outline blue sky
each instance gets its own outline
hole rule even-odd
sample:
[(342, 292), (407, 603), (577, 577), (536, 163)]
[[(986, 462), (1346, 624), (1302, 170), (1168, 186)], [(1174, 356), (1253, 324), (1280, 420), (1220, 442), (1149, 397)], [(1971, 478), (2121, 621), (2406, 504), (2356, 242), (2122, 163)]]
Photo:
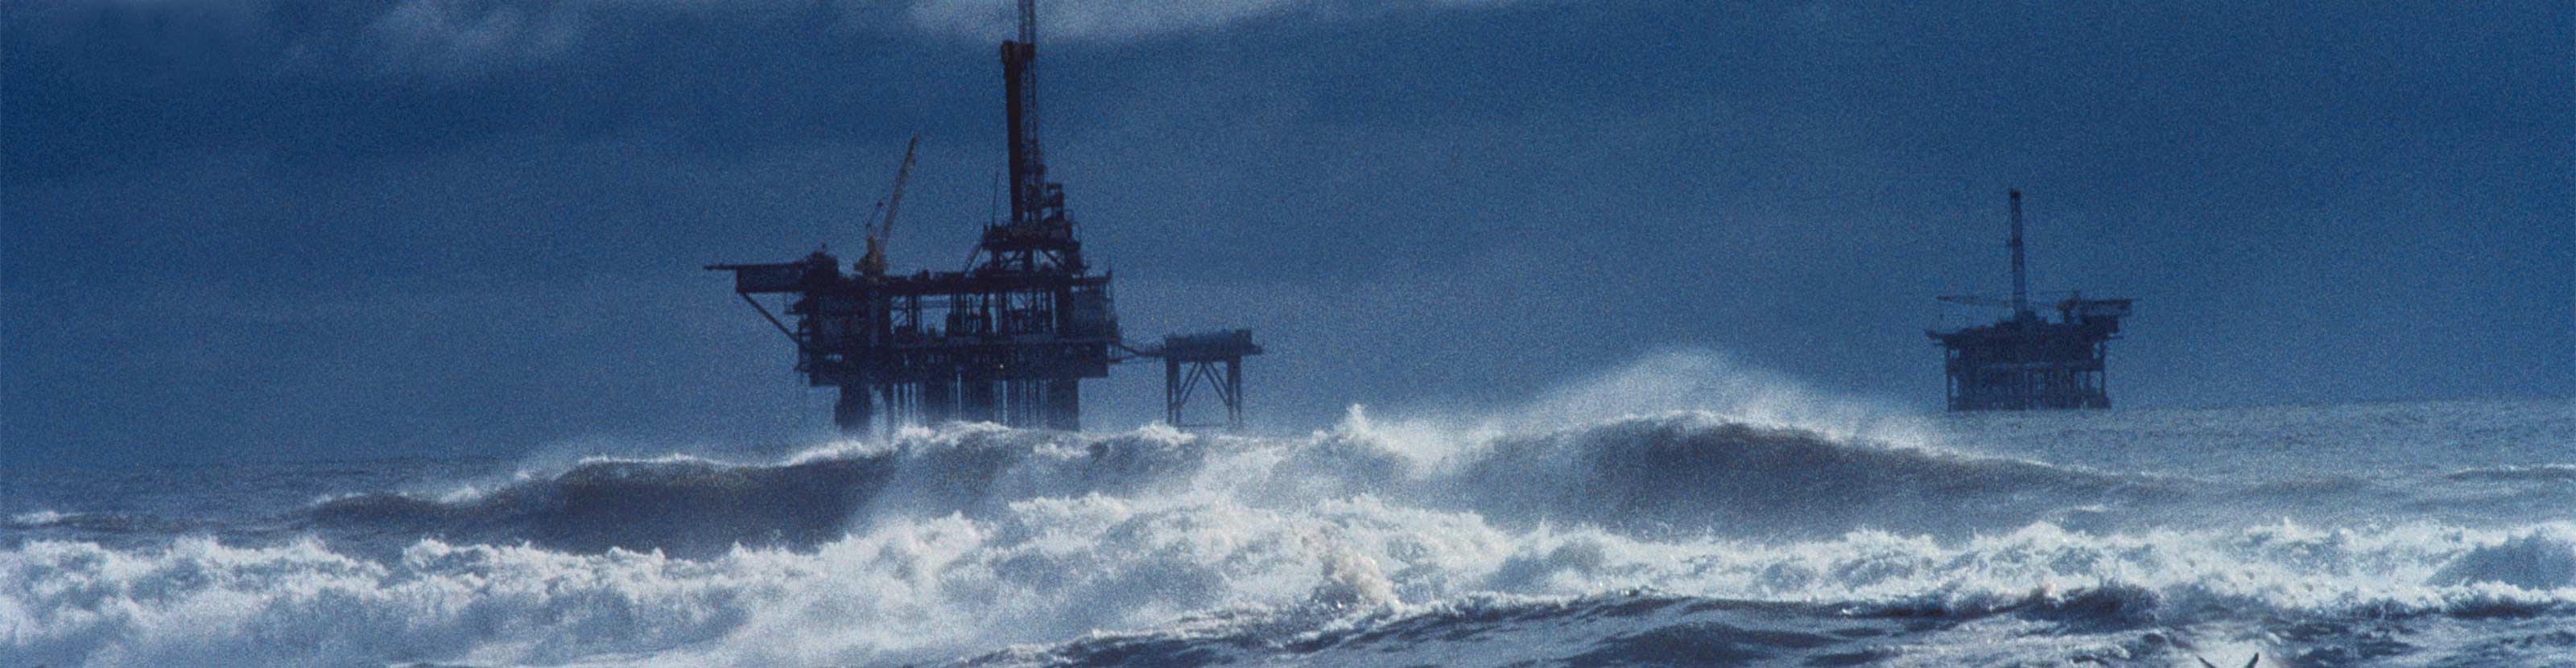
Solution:
[[(1938, 406), (1938, 359), (1921, 330), (1986, 316), (1932, 302), (1933, 295), (2004, 291), (2003, 189), (2028, 192), (2034, 288), (2138, 298), (2138, 314), (2112, 354), (2114, 399), (2132, 407), (2576, 394), (2576, 12), (2563, 3), (2389, 6), (2162, 3), (1233, 2), (1141, 3), (1047, 2), (1040, 73), (1048, 154), (1094, 257), (1115, 265), (1120, 309), (1130, 335), (1249, 326), (1273, 352), (1250, 367), (1255, 422), (1281, 432), (1327, 425), (1352, 403), (1393, 411), (1503, 405), (1663, 349), (1711, 349), (1828, 391), (1925, 411)], [(900, 268), (960, 265), (1002, 162), (994, 43), (1007, 34), (1007, 3), (744, 0), (397, 1), (10, 0), (0, 35), (0, 221), (0, 433), (13, 457), (90, 461), (523, 452), (594, 440), (707, 447), (804, 442), (823, 432), (828, 395), (795, 382), (787, 349), (700, 264), (792, 259), (823, 243), (849, 249), (910, 134), (925, 146), (891, 257)], [(1124, 428), (1155, 417), (1160, 375), (1138, 367), (1089, 388), (1091, 425)]]

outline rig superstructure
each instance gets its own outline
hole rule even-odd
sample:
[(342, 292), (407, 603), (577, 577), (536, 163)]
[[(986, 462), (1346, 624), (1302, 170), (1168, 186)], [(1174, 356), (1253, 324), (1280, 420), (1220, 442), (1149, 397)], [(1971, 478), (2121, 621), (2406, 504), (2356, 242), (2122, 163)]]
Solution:
[[(1049, 179), (1038, 136), (1035, 1), (1019, 0), (1018, 38), (1000, 43), (1006, 98), (1009, 217), (987, 222), (964, 270), (889, 275), (883, 247), (895, 219), (914, 154), (909, 147), (879, 221), (870, 222), (865, 255), (845, 274), (838, 259), (824, 250), (788, 263), (710, 265), (707, 269), (733, 272), (736, 292), (797, 346), (797, 367), (810, 386), (839, 388), (833, 419), (843, 432), (860, 433), (874, 426), (987, 420), (1019, 428), (1080, 429), (1080, 380), (1105, 377), (1113, 362), (1185, 354), (1167, 365), (1219, 363), (1208, 370), (1229, 415), (1227, 427), (1241, 427), (1241, 357), (1261, 353), (1247, 330), (1169, 337), (1160, 345), (1125, 344), (1110, 293), (1111, 275), (1091, 271), (1066, 208), (1062, 185)], [(1176, 427), (1190, 388), (1172, 373), (1166, 401)], [(754, 297), (784, 294), (792, 327)]]
[(2020, 191), (2011, 189), (2009, 246), (2013, 293), (2008, 303), (1983, 297), (1943, 296), (1940, 301), (1979, 306), (2003, 306), (2011, 308), (2011, 317), (1995, 323), (1926, 333), (1945, 349), (1947, 409), (1955, 411), (2109, 408), (2104, 360), (2107, 341), (2118, 338), (2122, 318), (2130, 314), (2132, 299), (2084, 299), (2079, 291), (2054, 305), (2059, 318), (2050, 322), (2031, 308), (2026, 277)]

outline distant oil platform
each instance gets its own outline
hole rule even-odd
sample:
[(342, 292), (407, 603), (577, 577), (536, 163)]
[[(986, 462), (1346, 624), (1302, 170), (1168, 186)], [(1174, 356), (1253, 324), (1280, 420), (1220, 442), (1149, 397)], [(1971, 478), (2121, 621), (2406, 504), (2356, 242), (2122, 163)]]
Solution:
[[(820, 250), (794, 263), (714, 264), (707, 269), (733, 272), (736, 292), (796, 346), (796, 368), (813, 387), (837, 387), (834, 423), (845, 433), (951, 421), (992, 421), (1018, 428), (1080, 429), (1080, 380), (1105, 377), (1112, 363), (1159, 358), (1165, 365), (1167, 418), (1174, 427), (1213, 426), (1183, 424), (1183, 409), (1204, 380), (1224, 406), (1226, 428), (1242, 427), (1242, 359), (1264, 352), (1244, 329), (1165, 337), (1159, 342), (1133, 343), (1122, 340), (1107, 273), (1094, 273), (1085, 260), (1060, 184), (1048, 179), (1037, 132), (1035, 1), (1018, 1), (1018, 38), (999, 45), (1006, 97), (1009, 217), (987, 222), (964, 270), (890, 275), (884, 251), (912, 165), (914, 148), (908, 146), (892, 189), (866, 230), (866, 250), (846, 274), (835, 256)], [(754, 296), (783, 294), (791, 327)]]
[(1945, 349), (1947, 409), (1955, 411), (2109, 408), (2105, 380), (2105, 351), (2108, 341), (2117, 338), (2122, 318), (2130, 315), (2132, 299), (2084, 299), (2079, 291), (2056, 304), (2057, 319), (2049, 322), (2031, 308), (2027, 289), (2020, 191), (2009, 191), (2012, 294), (2010, 301), (1968, 296), (1942, 296), (1939, 301), (1969, 305), (2010, 307), (2011, 316), (1995, 323), (1926, 333)]

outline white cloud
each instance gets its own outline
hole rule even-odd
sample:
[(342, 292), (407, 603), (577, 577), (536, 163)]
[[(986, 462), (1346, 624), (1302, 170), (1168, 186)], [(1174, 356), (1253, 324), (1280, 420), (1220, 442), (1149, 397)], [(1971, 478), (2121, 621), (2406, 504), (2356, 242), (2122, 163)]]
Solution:
[[(181, 25), (194, 35), (213, 34), (242, 45), (274, 40), (288, 70), (336, 72), (353, 65), (362, 74), (422, 75), (445, 79), (469, 79), (565, 63), (609, 42), (634, 22), (744, 22), (782, 25), (820, 20), (823, 28), (853, 36), (911, 34), (975, 42), (998, 42), (1016, 33), (1016, 0), (380, 0), (357, 12), (322, 12), (284, 0), (87, 0), (54, 5), (23, 20), (50, 24), (68, 40), (101, 25)], [(1410, 13), (1432, 12), (1547, 0), (1040, 0), (1041, 41), (1113, 43), (1219, 31), (1265, 20), (1329, 23), (1357, 22)]]
[(466, 2), (459, 0), (404, 0), (379, 17), (369, 28), (381, 47), (381, 60), (389, 69), (455, 76), (480, 73), (498, 65), (546, 61), (570, 52), (580, 37), (583, 21), (559, 11), (522, 9), (519, 5)]
[[(1494, 5), (1511, 0), (1392, 0), (1360, 3), (1325, 0), (1060, 0), (1039, 3), (1040, 41), (1124, 41), (1222, 29), (1243, 22), (1282, 16), (1298, 16), (1334, 20), (1359, 18), (1393, 12)], [(907, 13), (915, 26), (936, 34), (997, 40), (1016, 32), (1016, 3), (1010, 0), (919, 0)]]

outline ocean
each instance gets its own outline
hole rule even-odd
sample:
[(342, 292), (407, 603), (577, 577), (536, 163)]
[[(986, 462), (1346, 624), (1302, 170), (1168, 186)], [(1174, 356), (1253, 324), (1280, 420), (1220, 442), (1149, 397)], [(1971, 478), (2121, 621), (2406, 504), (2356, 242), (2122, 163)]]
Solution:
[(1703, 355), (1675, 354), (1640, 362), (1505, 409), (1381, 413), (1356, 406), (1334, 426), (1304, 434), (1232, 436), (1149, 428), (1083, 433), (1024, 431), (983, 424), (908, 429), (882, 440), (654, 452), (649, 444), (536, 457), (249, 463), (81, 469), (17, 465), (0, 476), (0, 667), (219, 666), (2200, 666), (2489, 666), (2576, 666), (2576, 400), (2496, 400), (1945, 415), (1828, 396)]

